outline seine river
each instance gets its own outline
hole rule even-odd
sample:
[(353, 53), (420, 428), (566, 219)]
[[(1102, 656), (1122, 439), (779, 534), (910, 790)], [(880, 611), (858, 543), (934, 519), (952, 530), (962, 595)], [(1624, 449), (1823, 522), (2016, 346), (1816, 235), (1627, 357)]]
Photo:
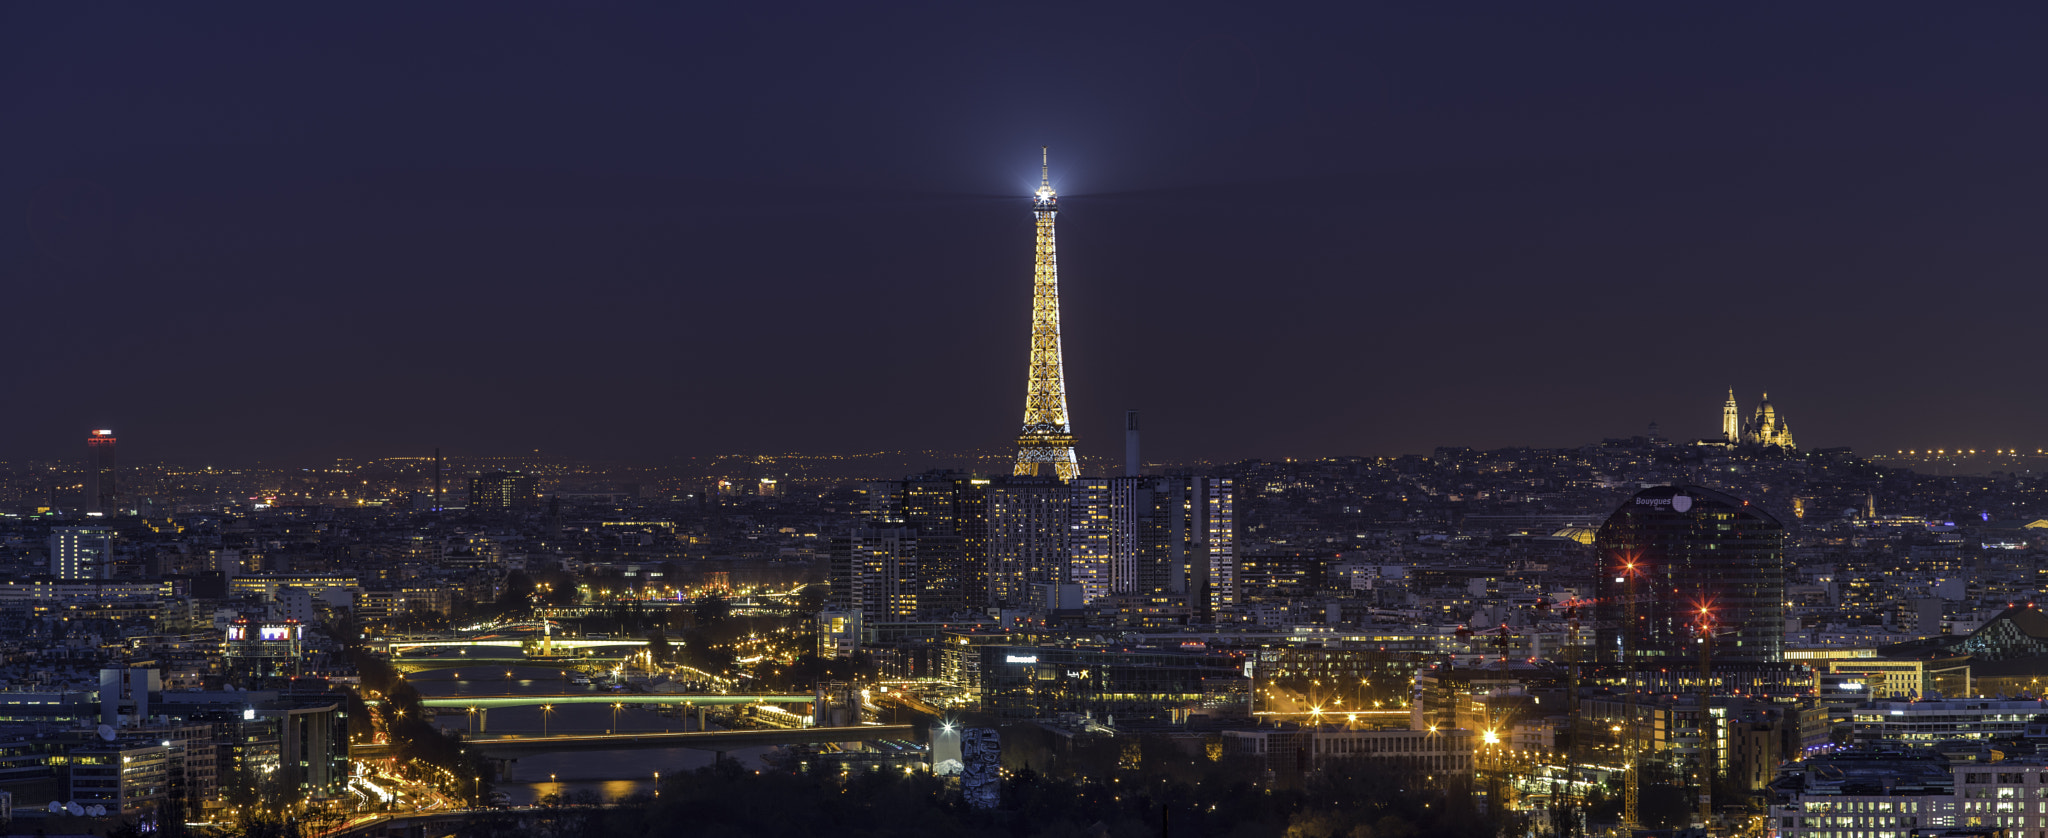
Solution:
[[(687, 771), (710, 765), (715, 755), (708, 751), (676, 748), (562, 753), (524, 757), (512, 763), (511, 771), (496, 786), (515, 805), (531, 804), (547, 796), (595, 792), (601, 799), (612, 800), (655, 791), (654, 775)], [(585, 704), (560, 706), (545, 718), (538, 707), (501, 708), (489, 712), (485, 735), (534, 735), (547, 734), (684, 731), (684, 718), (628, 707), (615, 713), (606, 705)], [(561, 670), (542, 667), (497, 665), (420, 671), (405, 677), (426, 697), (443, 697), (473, 695), (609, 693), (607, 689), (573, 687)], [(450, 730), (470, 732), (471, 718), (466, 714), (440, 715), (438, 724)], [(730, 751), (728, 755), (750, 768), (762, 768), (759, 758), (767, 748)], [(631, 693), (619, 693), (621, 702), (632, 704)]]

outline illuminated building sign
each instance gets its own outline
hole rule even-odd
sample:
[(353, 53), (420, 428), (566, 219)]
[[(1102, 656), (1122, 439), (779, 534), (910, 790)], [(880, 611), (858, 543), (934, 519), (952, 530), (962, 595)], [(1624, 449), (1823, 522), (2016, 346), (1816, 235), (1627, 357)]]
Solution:
[(1633, 499), (1634, 505), (1651, 506), (1667, 506), (1680, 513), (1688, 512), (1693, 507), (1693, 498), (1682, 494), (1677, 494), (1668, 498), (1648, 497), (1638, 497)]
[[(295, 621), (256, 625), (238, 621), (227, 628), (227, 640), (234, 641), (286, 642), (301, 640), (303, 628)], [(252, 626), (256, 631), (251, 631)]]
[(1016, 664), (1034, 664), (1038, 662), (1037, 656), (1033, 655), (1028, 656), (1010, 655), (1006, 655), (1006, 662)]

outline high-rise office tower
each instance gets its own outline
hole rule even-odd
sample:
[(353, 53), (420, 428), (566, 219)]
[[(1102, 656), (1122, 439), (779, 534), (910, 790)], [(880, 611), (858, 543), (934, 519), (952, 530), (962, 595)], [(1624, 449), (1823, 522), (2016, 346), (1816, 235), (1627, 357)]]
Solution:
[(1235, 535), (1235, 498), (1234, 481), (1227, 478), (1205, 478), (1196, 489), (1206, 507), (1203, 511), (1202, 536), (1205, 540), (1208, 554), (1207, 589), (1204, 593), (1209, 609), (1207, 617), (1212, 620), (1220, 620), (1235, 614), (1239, 605), (1238, 550)]
[(1068, 483), (1045, 477), (979, 477), (937, 472), (904, 480), (867, 483), (864, 515), (872, 529), (903, 528), (915, 534), (919, 609), (926, 618), (991, 607), (1033, 608), (1064, 599), (1077, 586), (1082, 604), (1116, 594), (1154, 595), (1201, 622), (1225, 619), (1238, 605), (1233, 485), (1231, 480), (1199, 477), (1079, 478)]
[(1033, 209), (1036, 219), (1036, 245), (1031, 343), (1027, 385), (1027, 397), (1014, 474), (1022, 476), (1038, 476), (1042, 464), (1051, 464), (1058, 479), (1071, 480), (1078, 476), (1078, 464), (1065, 395), (1061, 339), (1054, 221), (1057, 211), (1057, 197), (1049, 182), (1049, 157), (1043, 161), (1041, 188), (1034, 194)]
[(49, 575), (62, 580), (106, 579), (112, 558), (113, 529), (105, 527), (83, 526), (61, 526), (52, 528), (49, 538)]
[(1112, 593), (1112, 565), (1117, 555), (1115, 548), (1115, 516), (1112, 511), (1114, 479), (1080, 478), (1069, 483), (1069, 514), (1068, 564), (1071, 581), (1081, 587), (1081, 596), (1084, 603), (1093, 602)]
[(1113, 594), (1157, 595), (1185, 603), (1191, 619), (1207, 623), (1236, 609), (1238, 584), (1234, 522), (1234, 488), (1231, 480), (1199, 477), (1080, 478), (1069, 485), (1070, 578), (1082, 586), (1084, 600), (1091, 601)]
[(112, 430), (102, 429), (89, 432), (84, 489), (81, 505), (85, 512), (112, 515), (117, 512), (118, 494), (115, 470), (116, 466), (115, 451), (116, 439)]
[(1139, 539), (1140, 525), (1151, 513), (1151, 495), (1145, 480), (1135, 477), (1081, 478), (1069, 483), (1069, 563), (1071, 580), (1081, 585), (1083, 602), (1092, 602), (1108, 595), (1132, 593), (1138, 591)]
[(1051, 478), (1015, 477), (990, 482), (987, 493), (989, 605), (1024, 608), (1036, 601), (1035, 586), (1071, 583), (1068, 568), (1070, 499), (1067, 485)]
[(831, 571), (830, 606), (838, 612), (857, 614), (867, 623), (910, 620), (919, 616), (919, 592), (922, 586), (919, 571), (919, 535), (913, 528), (858, 528), (843, 536), (832, 539), (829, 546)]
[(1141, 523), (1138, 591), (1142, 593), (1148, 590), (1186, 598), (1193, 622), (1212, 622), (1236, 609), (1237, 589), (1234, 525), (1234, 489), (1229, 479), (1197, 477), (1167, 477), (1150, 479), (1150, 520)]
[(907, 527), (916, 532), (921, 589), (918, 604), (925, 616), (943, 617), (967, 609), (979, 609), (988, 605), (988, 490), (992, 480), (945, 472), (920, 475), (905, 480), (870, 482), (863, 487), (868, 502), (863, 514), (874, 528)]
[[(1783, 658), (1785, 587), (1784, 530), (1780, 522), (1759, 507), (1720, 492), (1696, 486), (1665, 486), (1646, 489), (1633, 496), (1600, 527), (1594, 542), (1602, 567), (1596, 579), (1596, 635), (1601, 660), (1622, 661), (1626, 647), (1635, 650), (1629, 657), (1639, 663), (1683, 663), (1699, 653), (1694, 630), (1704, 608), (1725, 634), (1715, 641), (1714, 659), (1732, 662), (1777, 662)], [(1635, 616), (1635, 630), (1628, 629), (1630, 614)]]
[(942, 616), (984, 606), (988, 599), (987, 561), (989, 542), (987, 495), (990, 479), (951, 475), (943, 479), (905, 481), (903, 523), (918, 530), (920, 543), (920, 571), (924, 582), (919, 606), (929, 615)]

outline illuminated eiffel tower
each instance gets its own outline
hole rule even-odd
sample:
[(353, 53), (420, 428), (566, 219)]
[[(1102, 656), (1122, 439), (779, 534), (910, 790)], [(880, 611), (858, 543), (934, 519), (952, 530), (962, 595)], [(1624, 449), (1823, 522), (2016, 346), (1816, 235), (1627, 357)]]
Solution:
[(1054, 224), (1058, 201), (1049, 181), (1049, 152), (1042, 149), (1042, 187), (1034, 194), (1033, 207), (1036, 218), (1036, 238), (1032, 329), (1026, 403), (1014, 475), (1038, 475), (1041, 464), (1051, 463), (1058, 478), (1070, 481), (1078, 476), (1078, 466), (1064, 389)]

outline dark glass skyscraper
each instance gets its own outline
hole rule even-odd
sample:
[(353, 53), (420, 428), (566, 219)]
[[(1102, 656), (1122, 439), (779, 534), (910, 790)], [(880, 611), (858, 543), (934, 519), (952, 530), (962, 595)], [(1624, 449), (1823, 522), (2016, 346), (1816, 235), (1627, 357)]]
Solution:
[(1629, 598), (1635, 599), (1634, 660), (1646, 663), (1695, 659), (1698, 648), (1695, 629), (1702, 607), (1710, 611), (1717, 636), (1714, 660), (1733, 662), (1779, 662), (1782, 658), (1784, 639), (1785, 562), (1783, 526), (1767, 512), (1740, 499), (1707, 488), (1664, 486), (1641, 490), (1600, 527), (1595, 542), (1601, 566), (1596, 585), (1596, 612), (1600, 660), (1621, 662), (1628, 639)]

